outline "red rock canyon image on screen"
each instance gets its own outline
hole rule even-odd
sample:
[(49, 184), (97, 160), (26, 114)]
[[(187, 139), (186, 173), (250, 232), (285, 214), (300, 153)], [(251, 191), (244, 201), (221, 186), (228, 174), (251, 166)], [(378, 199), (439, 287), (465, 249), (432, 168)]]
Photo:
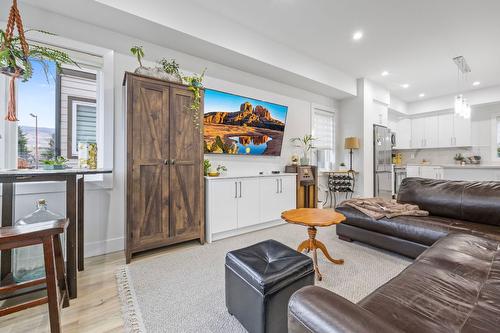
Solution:
[(288, 107), (268, 102), (213, 90), (207, 88), (205, 92), (204, 135), (204, 149), (206, 153), (275, 156), (280, 156)]

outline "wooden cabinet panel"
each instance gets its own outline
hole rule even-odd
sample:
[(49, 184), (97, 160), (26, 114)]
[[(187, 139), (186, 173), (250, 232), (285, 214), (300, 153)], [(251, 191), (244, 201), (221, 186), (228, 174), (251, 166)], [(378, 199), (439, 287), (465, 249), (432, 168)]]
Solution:
[(192, 111), (189, 108), (192, 101), (192, 93), (184, 89), (171, 88), (171, 101), (170, 138), (169, 142), (170, 152), (170, 165), (171, 169), (170, 180), (171, 205), (170, 216), (171, 237), (176, 237), (180, 235), (195, 235), (200, 232), (203, 210), (200, 210), (200, 203), (203, 191), (202, 177), (199, 166), (201, 162), (202, 157), (200, 153), (201, 149), (201, 137), (200, 130), (194, 127)]
[(133, 81), (132, 102), (134, 111), (132, 115), (132, 122), (130, 128), (131, 149), (128, 151), (131, 156), (132, 182), (129, 197), (129, 213), (135, 222), (131, 229), (132, 247), (138, 248), (159, 242), (167, 238), (169, 233), (168, 204), (168, 181), (169, 170), (165, 166), (163, 156), (168, 155), (168, 147), (164, 138), (168, 136), (169, 131), (168, 127), (169, 117), (168, 113), (169, 97), (169, 87), (142, 81)]

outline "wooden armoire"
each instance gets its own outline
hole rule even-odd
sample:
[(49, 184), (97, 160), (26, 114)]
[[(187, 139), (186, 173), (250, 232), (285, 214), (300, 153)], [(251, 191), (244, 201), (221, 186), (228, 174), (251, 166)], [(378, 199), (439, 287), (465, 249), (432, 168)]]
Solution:
[(198, 238), (203, 245), (205, 240), (203, 158), (202, 132), (203, 120), (203, 90), (201, 106), (196, 120), (190, 107), (194, 94), (184, 85), (130, 73), (126, 73), (124, 79), (126, 102), (126, 148), (127, 154), (126, 215), (126, 260), (128, 264), (133, 254), (138, 252)]

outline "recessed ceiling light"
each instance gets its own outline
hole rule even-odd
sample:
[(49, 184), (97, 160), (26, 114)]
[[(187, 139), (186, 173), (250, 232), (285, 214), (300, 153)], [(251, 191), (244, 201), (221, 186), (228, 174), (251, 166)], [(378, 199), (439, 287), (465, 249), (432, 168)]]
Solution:
[(352, 38), (354, 39), (352, 40), (356, 40), (356, 41), (361, 39), (363, 37), (363, 33), (362, 31), (358, 31), (354, 33)]
[(420, 98), (425, 97), (425, 93), (420, 93), (419, 96)]
[(405, 84), (401, 84), (401, 87), (407, 89), (405, 88), (409, 88), (410, 85), (406, 83)]
[(388, 71), (384, 71), (380, 74), (383, 76), (388, 76), (389, 74), (389, 72)]
[(475, 81), (471, 84), (474, 86), (479, 86), (481, 83), (482, 82), (476, 81)]

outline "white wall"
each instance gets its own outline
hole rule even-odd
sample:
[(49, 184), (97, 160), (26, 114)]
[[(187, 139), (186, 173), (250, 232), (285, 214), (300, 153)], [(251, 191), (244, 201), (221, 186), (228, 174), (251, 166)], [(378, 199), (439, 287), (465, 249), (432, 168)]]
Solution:
[[(292, 149), (287, 142), (290, 137), (301, 136), (310, 132), (311, 103), (334, 107), (336, 102), (332, 99), (260, 77), (189, 55), (155, 45), (94, 26), (56, 15), (51, 15), (50, 20), (36, 15), (36, 10), (28, 8), (22, 13), (33, 19), (27, 21), (33, 26), (59, 34), (62, 37), (53, 39), (64, 43), (65, 38), (95, 45), (104, 48), (111, 48), (115, 51), (126, 49), (133, 45), (144, 45), (147, 59), (154, 60), (162, 57), (173, 58), (187, 71), (201, 71), (204, 67), (208, 67), (207, 75), (205, 83), (208, 87), (278, 103), (288, 105), (289, 109), (282, 156), (278, 158), (266, 157), (228, 157), (218, 156), (209, 158), (223, 162), (228, 166), (230, 172), (236, 172), (282, 169), (289, 159)], [(137, 66), (135, 58), (123, 53), (110, 51), (105, 58), (105, 63), (114, 68), (112, 85), (106, 80), (104, 88), (106, 96), (114, 96), (114, 100), (105, 99), (105, 112), (107, 116), (114, 115), (114, 119), (108, 119), (105, 124), (114, 123), (114, 128), (103, 129), (105, 135), (114, 135), (114, 153), (102, 158), (113, 158), (113, 179), (112, 186), (100, 183), (89, 183), (86, 190), (85, 215), (85, 230), (86, 256), (119, 250), (123, 248), (125, 208), (125, 136), (124, 97), (122, 83), (124, 72), (134, 70)], [(16, 219), (22, 217), (32, 210), (34, 201), (42, 196), (48, 200), (49, 209), (65, 214), (64, 189), (62, 184), (28, 184), (18, 185)]]

